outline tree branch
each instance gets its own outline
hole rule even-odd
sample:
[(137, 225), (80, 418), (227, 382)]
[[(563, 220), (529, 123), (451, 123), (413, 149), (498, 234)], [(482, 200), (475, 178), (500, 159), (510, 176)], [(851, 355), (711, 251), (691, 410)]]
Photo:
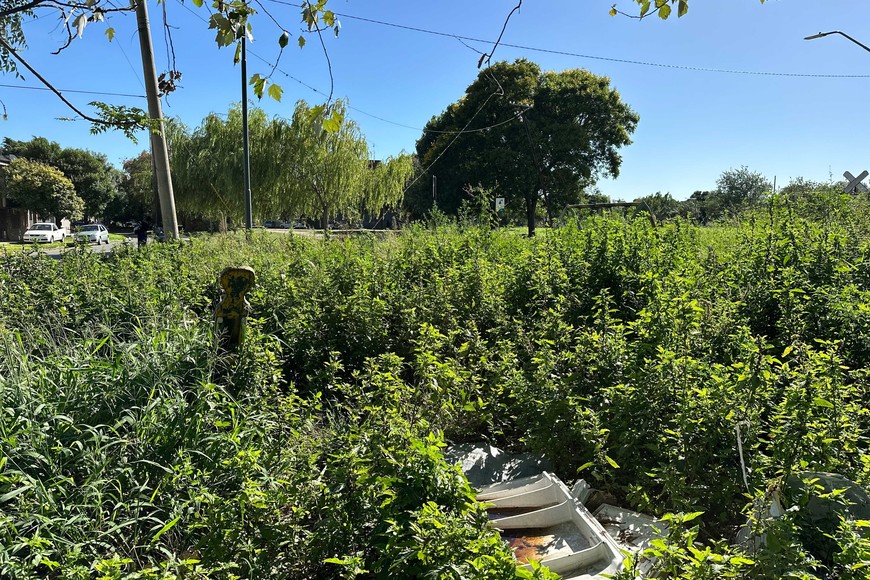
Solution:
[(139, 124), (137, 121), (130, 121), (126, 122), (120, 121), (114, 123), (101, 119), (90, 116), (84, 113), (68, 100), (66, 99), (64, 95), (37, 71), (22, 57), (15, 51), (3, 37), (0, 37), (0, 46), (6, 50), (14, 57), (44, 85), (53, 92), (61, 101), (82, 118), (98, 126), (105, 128), (113, 127), (124, 128), (133, 128)]
[[(330, 91), (327, 99), (327, 103), (331, 102), (334, 92), (334, 77), (331, 62), (325, 42), (322, 35), (322, 30), (319, 24), (315, 24), (315, 30), (317, 33), (324, 53), (328, 68), (328, 72), (330, 77)], [(314, 10), (314, 7), (312, 7), (310, 1), (306, 0), (305, 4), (307, 5), (310, 10)]]
[(489, 53), (483, 53), (478, 63), (478, 68), (480, 68), (485, 60), (487, 65), (491, 64), (491, 59), (495, 51), (499, 45), (505, 32), (509, 22), (514, 13), (518, 11), (522, 6), (523, 0), (519, 0), (518, 4), (514, 7), (508, 15), (504, 23), (502, 30), (495, 43), (492, 49)]
[(30, 2), (28, 2), (20, 6), (0, 11), (0, 18), (4, 18), (8, 16), (22, 12), (28, 11), (38, 7), (46, 1), (44, 0), (33, 0)]

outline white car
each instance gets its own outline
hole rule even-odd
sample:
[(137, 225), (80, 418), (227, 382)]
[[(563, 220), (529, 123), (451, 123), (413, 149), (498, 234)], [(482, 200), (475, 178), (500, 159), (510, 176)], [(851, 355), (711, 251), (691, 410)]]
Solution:
[(109, 245), (109, 233), (106, 227), (101, 224), (87, 224), (79, 227), (74, 235), (75, 242), (102, 244), (104, 242)]
[(64, 241), (66, 236), (66, 232), (53, 223), (34, 223), (23, 233), (22, 242), (44, 242), (51, 243), (59, 241)]

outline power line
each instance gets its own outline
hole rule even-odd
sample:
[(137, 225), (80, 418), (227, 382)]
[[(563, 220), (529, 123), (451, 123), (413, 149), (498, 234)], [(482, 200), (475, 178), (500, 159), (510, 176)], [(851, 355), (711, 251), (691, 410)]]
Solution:
[(128, 56), (119, 41), (114, 43), (120, 50), (131, 71), (133, 72), (134, 76), (137, 80), (141, 87), (145, 90), (144, 81), (143, 83), (142, 75), (136, 70)]
[[(837, 74), (815, 73), (798, 73), (763, 71), (753, 71), (707, 67), (701, 67), (644, 61), (578, 53), (501, 42), (500, 46), (535, 52), (625, 64), (699, 72), (704, 72), (726, 74), (736, 74), (760, 76), (792, 77), (809, 78), (870, 78), (869, 74)], [(342, 13), (334, 12), (339, 17), (420, 33), (491, 45), (494, 41), (400, 24)], [(275, 3), (300, 8), (300, 5), (282, 0), (269, 0)]]
[[(143, 95), (141, 95), (122, 93), (106, 92), (69, 89), (57, 89), (62, 92), (84, 94), (88, 94), (102, 96), (112, 96), (138, 98), (147, 98)], [(43, 87), (23, 85), (0, 84), (0, 87), (31, 90), (50, 91), (50, 89)]]
[[(459, 135), (467, 133), (473, 133), (485, 131), (510, 123), (516, 120), (515, 115), (502, 121), (486, 127), (456, 131), (446, 131), (430, 130), (401, 123), (373, 114), (348, 104), (348, 108), (361, 114), (392, 125), (420, 132), (436, 134), (454, 134)], [(270, 61), (248, 49), (248, 53), (261, 61), (286, 77), (298, 83), (308, 89), (320, 95), (328, 98), (330, 96), (323, 91), (299, 79), (283, 70)], [(186, 4), (179, 0), (182, 6), (192, 14), (204, 22), (208, 22), (203, 17), (191, 9)], [(302, 6), (283, 2), (278, 3), (299, 7)]]
[[(446, 131), (432, 130), (408, 125), (393, 121), (365, 111), (348, 104), (348, 108), (367, 116), (396, 126), (425, 133), (440, 134), (454, 134), (458, 135), (462, 134), (483, 132), (512, 122), (516, 120), (515, 115), (494, 124), (479, 128), (454, 131)], [(305, 87), (322, 96), (328, 97), (327, 93), (322, 91), (276, 67), (276, 71)], [(257, 58), (266, 64), (272, 66), (271, 62), (249, 50), (248, 53)]]

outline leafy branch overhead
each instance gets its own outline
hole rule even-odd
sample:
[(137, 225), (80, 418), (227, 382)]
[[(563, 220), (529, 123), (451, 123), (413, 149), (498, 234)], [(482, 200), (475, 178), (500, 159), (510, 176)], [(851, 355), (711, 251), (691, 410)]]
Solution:
[[(89, 23), (105, 22), (112, 12), (129, 12), (135, 10), (135, 2), (120, 7), (109, 0), (62, 1), (54, 0), (0, 0), (0, 73), (11, 73), (21, 77), (20, 67), (26, 69), (44, 85), (55, 93), (80, 118), (92, 122), (92, 132), (98, 133), (110, 128), (119, 128), (132, 138), (135, 132), (144, 129), (156, 129), (141, 110), (102, 103), (91, 103), (99, 112), (90, 116), (60, 94), (49, 81), (40, 75), (21, 58), (19, 52), (28, 46), (23, 24), (27, 19), (41, 17), (47, 12), (55, 12), (60, 26), (65, 34), (54, 54), (58, 54), (70, 46), (73, 41), (82, 38)], [(208, 27), (216, 32), (215, 41), (219, 48), (237, 44), (234, 60), (239, 61), (239, 40), (244, 37), (253, 41), (253, 29), (250, 18), (258, 12), (242, 0), (225, 1), (216, 0), (211, 4), (214, 11), (208, 19)], [(327, 0), (305, 1), (299, 16), (305, 32), (317, 34), (326, 53), (321, 33), (330, 28), (337, 37), (340, 30), (340, 23), (335, 14), (326, 8)], [(283, 91), (279, 85), (271, 82), (270, 78), (278, 64), (277, 59), (269, 75), (256, 74), (249, 80), (258, 99), (266, 95), (280, 102)], [(161, 95), (174, 91), (182, 72), (170, 70), (161, 74)], [(268, 11), (264, 6), (260, 5), (263, 12), (283, 30), (278, 39), (279, 59), (290, 39), (290, 33)], [(104, 31), (108, 41), (112, 42), (116, 34), (114, 27), (108, 25)], [(193, 0), (195, 7), (202, 7), (205, 0)], [(173, 34), (170, 25), (164, 21), (167, 35)], [(305, 46), (305, 37), (300, 35), (298, 41), (300, 47)]]
[[(612, 16), (621, 15), (630, 17), (631, 18), (642, 19), (652, 14), (656, 14), (662, 19), (667, 19), (672, 15), (673, 11), (672, 7), (676, 7), (676, 12), (678, 17), (682, 17), (688, 12), (689, 4), (689, 0), (633, 0), (639, 5), (640, 10), (638, 15), (631, 14), (621, 11), (617, 8), (617, 4), (613, 4), (609, 14)], [(762, 4), (766, 0), (760, 0)]]

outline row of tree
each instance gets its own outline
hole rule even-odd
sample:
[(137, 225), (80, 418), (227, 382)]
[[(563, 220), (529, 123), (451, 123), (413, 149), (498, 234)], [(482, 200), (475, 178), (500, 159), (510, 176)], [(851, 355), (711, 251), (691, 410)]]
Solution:
[(31, 210), (42, 216), (75, 220), (83, 218), (113, 220), (139, 219), (150, 211), (151, 183), (150, 155), (146, 154), (124, 162), (124, 171), (117, 170), (103, 154), (79, 148), (64, 148), (42, 136), (26, 141), (4, 138), (0, 152), (11, 159), (3, 181), (3, 193), (10, 204)]
[[(346, 105), (340, 101), (328, 107), (311, 107), (299, 101), (290, 120), (270, 117), (255, 108), (250, 114), (250, 167), (255, 218), (305, 216), (318, 219), (323, 228), (336, 216), (354, 219), (404, 202), (412, 217), (420, 217), (435, 206), (449, 214), (457, 212), (475, 187), (506, 199), (509, 215), (525, 215), (530, 235), (534, 234), (540, 202), (550, 220), (567, 204), (581, 201), (600, 176), (618, 176), (621, 159), (617, 149), (628, 144), (639, 118), (604, 78), (580, 69), (546, 73), (529, 60), (520, 59), (512, 63), (500, 62), (483, 69), (459, 100), (428, 122), (416, 146), (416, 159), (406, 154), (382, 162), (374, 160), (358, 126), (344, 114)], [(177, 121), (167, 125), (176, 204), (180, 213), (222, 222), (241, 221), (243, 213), (242, 122), (240, 107), (233, 107), (226, 116), (211, 114), (193, 131)], [(39, 137), (28, 142), (6, 140), (3, 152), (55, 167), (73, 183), (74, 189), (67, 202), (37, 208), (56, 215), (104, 217), (147, 210), (150, 193), (150, 160), (145, 156), (126, 162), (124, 174), (113, 169), (101, 155), (78, 149), (65, 149)], [(23, 204), (33, 203), (25, 194), (11, 196)], [(430, 176), (438, 176), (434, 195), (430, 195)], [(22, 189), (34, 185), (22, 181)]]
[(736, 169), (731, 169), (723, 172), (718, 179), (714, 189), (696, 191), (687, 199), (682, 201), (674, 199), (669, 193), (658, 192), (633, 200), (639, 204), (638, 209), (647, 212), (656, 219), (661, 220), (676, 217), (687, 217), (699, 223), (705, 224), (733, 216), (764, 203), (772, 193), (799, 202), (806, 209), (810, 209), (828, 195), (843, 195), (845, 182), (819, 182), (802, 178), (794, 178), (786, 185), (775, 190), (772, 183), (760, 173), (743, 166)]
[[(404, 194), (404, 188), (414, 172), (413, 157), (404, 155), (380, 161), (372, 160), (369, 147), (355, 122), (344, 116), (345, 104), (340, 100), (328, 110), (321, 107), (310, 107), (300, 100), (290, 120), (279, 117), (270, 118), (259, 108), (249, 112), (250, 154), (250, 170), (254, 216), (257, 220), (269, 217), (294, 218), (304, 216), (317, 219), (325, 229), (333, 218), (357, 219), (390, 206), (399, 206)], [(200, 126), (192, 131), (179, 123), (173, 123), (168, 130), (173, 181), (179, 212), (226, 223), (228, 219), (241, 221), (244, 212), (242, 163), (243, 157), (241, 108), (237, 106), (230, 109), (225, 118), (216, 114), (207, 116)], [(336, 116), (343, 120), (335, 130), (326, 131), (323, 125)]]
[[(416, 158), (405, 154), (381, 161), (372, 159), (369, 147), (357, 124), (346, 116), (346, 104), (340, 100), (327, 107), (298, 102), (291, 118), (270, 117), (256, 107), (249, 113), (250, 161), (254, 218), (316, 219), (324, 229), (336, 217), (353, 220), (401, 206), (411, 218), (421, 217), (434, 208), (455, 215), (466, 205), (489, 205), (498, 197), (505, 199), (505, 221), (525, 221), (532, 236), (541, 217), (551, 223), (569, 204), (610, 200), (594, 187), (600, 176), (618, 176), (621, 160), (619, 149), (627, 144), (640, 119), (609, 84), (609, 79), (578, 69), (547, 73), (525, 58), (511, 62), (499, 62), (482, 70), (460, 99), (429, 121), (416, 145)], [(59, 217), (90, 216), (113, 220), (139, 219), (154, 209), (151, 158), (147, 152), (124, 162), (124, 172), (114, 169), (103, 155), (80, 149), (66, 149), (41, 137), (28, 141), (3, 140), (2, 152), (17, 157), (8, 171), (7, 196), (24, 207)], [(242, 111), (237, 105), (225, 115), (209, 114), (195, 130), (175, 120), (166, 125), (176, 203), (181, 215), (222, 223), (241, 223), (244, 213)], [(713, 191), (697, 191), (684, 203), (660, 193), (636, 199), (640, 207), (660, 219), (686, 214), (705, 224), (758, 203), (772, 187), (762, 175), (743, 167), (722, 173)]]
[[(328, 111), (299, 102), (290, 121), (279, 117), (269, 118), (261, 109), (253, 109), (249, 116), (251, 150), (250, 165), (255, 218), (308, 216), (317, 219), (325, 229), (333, 218), (356, 219), (401, 204), (405, 188), (414, 171), (413, 158), (407, 154), (377, 162), (371, 159), (369, 148), (356, 123), (344, 117), (345, 104), (339, 100)], [(14, 159), (6, 170), (4, 194), (14, 204), (57, 219), (98, 218), (109, 221), (138, 220), (154, 211), (151, 155), (146, 152), (124, 162), (124, 172), (115, 169), (103, 155), (80, 149), (67, 149), (40, 136), (29, 141), (4, 140), (2, 152)], [(240, 107), (236, 106), (225, 116), (211, 114), (193, 131), (176, 121), (167, 125), (177, 209), (188, 218), (241, 223), (244, 214), (242, 158), (242, 120)], [(336, 117), (343, 118), (337, 130), (324, 131), (323, 124)]]

